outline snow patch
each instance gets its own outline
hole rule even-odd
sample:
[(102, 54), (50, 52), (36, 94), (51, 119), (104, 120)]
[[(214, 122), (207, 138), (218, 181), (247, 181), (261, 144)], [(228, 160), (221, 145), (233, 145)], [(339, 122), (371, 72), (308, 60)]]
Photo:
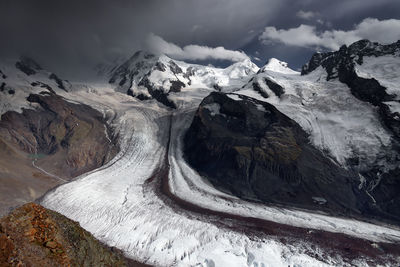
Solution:
[(233, 100), (237, 101), (241, 101), (242, 100), (239, 95), (235, 94), (227, 94), (227, 96)]
[(202, 106), (205, 108), (209, 110), (211, 115), (212, 116), (219, 115), (220, 113), (220, 105), (217, 103), (211, 103), (213, 104), (209, 104)]

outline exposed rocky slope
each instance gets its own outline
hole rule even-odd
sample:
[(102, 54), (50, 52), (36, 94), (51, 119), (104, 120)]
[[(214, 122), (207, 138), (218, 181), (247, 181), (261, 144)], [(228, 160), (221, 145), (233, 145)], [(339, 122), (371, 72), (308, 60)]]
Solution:
[(115, 143), (108, 138), (109, 133), (111, 137), (111, 130), (105, 126), (106, 124), (101, 113), (87, 106), (68, 102), (61, 97), (56, 95), (42, 94), (44, 95), (29, 95), (28, 101), (39, 106), (36, 110), (24, 109), (22, 113), (12, 112), (7, 112), (2, 115), (0, 123), (0, 138), (6, 142), (17, 146), (22, 150), (31, 154), (33, 158), (41, 157), (43, 159), (37, 159), (37, 165), (49, 167), (47, 169), (52, 173), (63, 178), (71, 178), (98, 167), (102, 165), (112, 158), (115, 154), (117, 149)]
[(185, 151), (188, 161), (210, 180), (217, 187), (241, 197), (271, 203), (289, 204), (295, 206), (306, 208), (324, 209), (344, 213), (362, 213), (369, 198), (366, 194), (358, 189), (359, 179), (357, 174), (340, 168), (333, 160), (326, 157), (309, 143), (308, 136), (297, 123), (280, 112), (270, 104), (244, 96), (213, 93), (204, 99), (198, 110), (191, 126), (185, 137)]
[(29, 203), (15, 210), (6, 217), (0, 219), (0, 266), (142, 266), (131, 262), (127, 262), (118, 250), (109, 248), (103, 245), (88, 232), (81, 228), (79, 224), (54, 211), (48, 210), (37, 204)]
[(83, 173), (99, 167), (109, 161), (118, 152), (118, 147), (112, 133), (112, 129), (108, 126), (103, 114), (86, 105), (72, 103), (58, 94), (66, 93), (68, 83), (62, 80), (55, 74), (45, 71), (36, 62), (31, 59), (23, 57), (14, 65), (0, 64), (4, 74), (0, 78), (4, 80), (4, 90), (0, 92), (0, 147), (0, 175), (1, 179), (0, 194), (0, 214), (5, 214), (8, 209), (36, 199), (51, 188)]
[(41, 95), (31, 94), (27, 100), (38, 108), (34, 109), (24, 109), (22, 113), (11, 111), (2, 114), (0, 122), (0, 142), (5, 149), (1, 149), (0, 172), (4, 182), (0, 190), (1, 194), (0, 201), (2, 205), (2, 210), (36, 198), (55, 185), (101, 166), (114, 157), (118, 150), (117, 144), (108, 137), (112, 135), (110, 128), (106, 124), (101, 113), (85, 105), (75, 104), (68, 102), (60, 96), (48, 93)]

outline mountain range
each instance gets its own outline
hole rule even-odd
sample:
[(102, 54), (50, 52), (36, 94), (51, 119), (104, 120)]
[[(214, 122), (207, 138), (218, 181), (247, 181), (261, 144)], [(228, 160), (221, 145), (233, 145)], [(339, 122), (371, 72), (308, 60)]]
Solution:
[[(68, 180), (80, 174), (79, 178), (52, 189), (37, 201), (44, 206), (77, 221), (97, 238), (109, 245), (120, 249), (129, 257), (142, 262), (159, 265), (251, 265), (266, 263), (273, 257), (275, 266), (295, 264), (312, 265), (395, 265), (399, 263), (400, 252), (395, 245), (400, 239), (400, 41), (385, 45), (362, 40), (333, 52), (315, 53), (299, 72), (291, 69), (288, 64), (273, 58), (260, 68), (249, 60), (240, 61), (226, 68), (191, 64), (160, 55), (139, 51), (130, 58), (111, 66), (98, 66), (99, 82), (86, 84), (65, 80), (45, 70), (33, 60), (23, 57), (14, 64), (1, 63), (0, 68), (0, 137), (8, 151), (2, 158), (18, 156), (20, 164), (35, 164), (36, 160), (26, 160), (26, 154), (42, 154), (42, 175), (50, 172), (60, 178), (60, 170), (69, 172)], [(5, 177), (9, 174), (6, 161), (1, 165)], [(47, 189), (59, 184), (47, 182)], [(22, 180), (22, 187), (30, 185)], [(267, 253), (270, 246), (277, 248)]]

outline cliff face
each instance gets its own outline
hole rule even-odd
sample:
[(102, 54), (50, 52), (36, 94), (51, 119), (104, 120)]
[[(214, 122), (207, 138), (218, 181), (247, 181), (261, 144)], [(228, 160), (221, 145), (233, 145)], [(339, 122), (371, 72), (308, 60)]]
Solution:
[[(48, 210), (37, 204), (29, 203), (15, 210), (6, 217), (0, 219), (0, 266), (129, 266), (124, 257), (118, 251), (105, 247), (88, 232), (81, 228), (78, 223), (70, 220), (64, 216), (56, 212)], [(134, 266), (134, 264), (130, 263), (129, 265)]]

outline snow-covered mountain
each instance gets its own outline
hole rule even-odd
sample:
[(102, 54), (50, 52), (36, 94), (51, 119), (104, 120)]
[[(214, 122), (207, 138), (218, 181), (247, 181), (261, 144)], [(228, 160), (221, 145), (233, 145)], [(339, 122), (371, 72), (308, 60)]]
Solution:
[(138, 51), (128, 60), (114, 70), (111, 74), (110, 83), (116, 85), (117, 91), (126, 92), (130, 95), (142, 100), (154, 98), (160, 102), (170, 107), (176, 107), (176, 104), (167, 96), (171, 93), (176, 93), (186, 88), (207, 88), (215, 90), (223, 90), (223, 88), (240, 86), (250, 77), (257, 72), (259, 68), (249, 60), (238, 62), (224, 69), (187, 63), (180, 61), (174, 60), (164, 55), (158, 56), (142, 51)]
[[(36, 64), (25, 62), (28, 67), (0, 66), (0, 84), (5, 83), (1, 92), (3, 108), (17, 110), (26, 105), (24, 98), (31, 92), (54, 91), (70, 101), (84, 103), (100, 111), (113, 126), (119, 139), (121, 150), (110, 163), (48, 193), (41, 201), (44, 206), (57, 211), (75, 220), (106, 244), (119, 248), (129, 257), (154, 265), (245, 266), (265, 265), (276, 266), (317, 266), (348, 265), (367, 266), (371, 262), (388, 266), (398, 264), (400, 253), (397, 245), (400, 239), (398, 224), (400, 216), (400, 167), (398, 124), (400, 116), (398, 86), (400, 69), (399, 44), (382, 45), (361, 41), (335, 52), (315, 54), (299, 73), (291, 69), (285, 63), (273, 58), (261, 69), (249, 61), (238, 62), (224, 69), (185, 63), (163, 55), (157, 56), (139, 51), (122, 65), (101, 67), (108, 83), (79, 84), (63, 82), (65, 90)], [(250, 202), (245, 199), (260, 200), (249, 194), (244, 198), (227, 190), (223, 192), (213, 186), (203, 172), (219, 166), (227, 173), (225, 180), (238, 172), (268, 180), (267, 172), (284, 174), (287, 184), (284, 200), (294, 201), (301, 207), (320, 207), (326, 213), (295, 209), (289, 205), (275, 206), (267, 202)], [(205, 161), (213, 159), (202, 171), (189, 161), (184, 138), (189, 131), (206, 141), (194, 160)], [(242, 157), (229, 157), (232, 162), (237, 161), (240, 166), (234, 170), (218, 154), (230, 145)], [(230, 178), (227, 186), (247, 193), (246, 182), (237, 184)], [(267, 190), (281, 196), (280, 187), (270, 188), (283, 183), (271, 182)], [(328, 212), (334, 201), (341, 216)], [(262, 192), (265, 183), (258, 183), (250, 189)], [(294, 199), (298, 191), (292, 189), (301, 185), (302, 199)], [(313, 175), (301, 180), (296, 173)], [(347, 213), (347, 201), (356, 214)], [(210, 128), (194, 128), (202, 122)], [(378, 220), (388, 220), (392, 225), (380, 224)], [(19, 93), (21, 102), (11, 100)], [(311, 182), (314, 178), (319, 180), (317, 186)], [(377, 219), (368, 224), (364, 219)], [(198, 124), (192, 124), (196, 115)], [(195, 138), (191, 145), (198, 146)], [(262, 173), (257, 166), (265, 167)], [(228, 146), (220, 146), (227, 140)]]
[(31, 104), (25, 99), (31, 94), (37, 94), (41, 92), (53, 93), (61, 91), (64, 92), (68, 92), (71, 88), (71, 84), (66, 80), (61, 79), (55, 74), (44, 69), (32, 59), (27, 57), (21, 57), (19, 60), (7, 62), (0, 62), (0, 115), (9, 110), (21, 111), (21, 108), (29, 108)]

